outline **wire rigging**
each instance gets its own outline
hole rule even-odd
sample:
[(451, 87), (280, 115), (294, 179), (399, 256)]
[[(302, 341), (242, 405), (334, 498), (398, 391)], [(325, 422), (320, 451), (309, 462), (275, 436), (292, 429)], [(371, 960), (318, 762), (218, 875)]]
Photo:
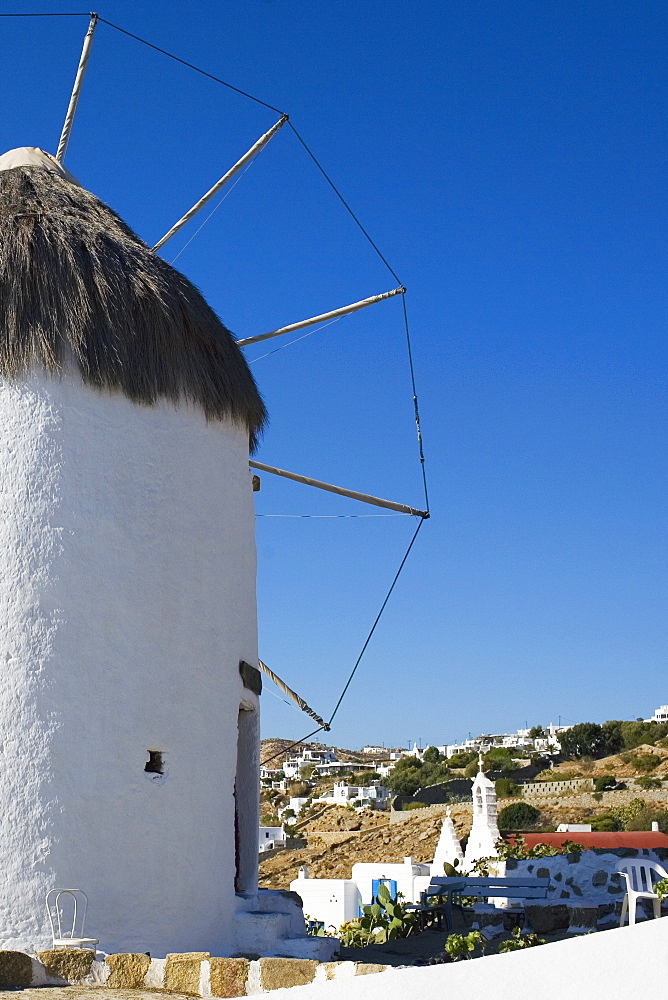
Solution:
[(301, 341), (311, 336), (316, 333), (320, 332), (333, 324), (338, 322), (345, 317), (340, 316), (312, 330), (307, 333), (260, 356), (248, 361), (249, 365), (264, 359)]
[(422, 435), (415, 378), (408, 318), (405, 295), (402, 295), (402, 303), (407, 350), (414, 410), (414, 416), (416, 427), (418, 450), (423, 486), (425, 505), (425, 510), (429, 513), (429, 503)]
[[(327, 730), (331, 729), (331, 724), (339, 709), (362, 660), (402, 572), (411, 551), (424, 522), (421, 518), (411, 539), (370, 630), (367, 635), (365, 640), (341, 693), (327, 722)], [(326, 727), (320, 727), (272, 756), (266, 759), (263, 766), (278, 758), (319, 732), (324, 731)]]
[(236, 186), (253, 164), (262, 151), (261, 149), (254, 159), (250, 160), (246, 167), (237, 177), (234, 182), (225, 192), (219, 201), (216, 205), (175, 256), (170, 262), (172, 266), (175, 262), (187, 248), (221, 206), (226, 199), (232, 192)]
[[(424, 522), (421, 517), (383, 602), (363, 645), (326, 726), (321, 726), (289, 746), (287, 750), (292, 749), (330, 726), (339, 709), (362, 660)], [(272, 105), (102, 17), (98, 16), (98, 20), (118, 32), (226, 88), (280, 115), (285, 113)], [(287, 124), (309, 157), (385, 266), (396, 281), (403, 286), (398, 276), (330, 177), (290, 120)], [(423, 444), (408, 318), (404, 294), (402, 294), (403, 315), (420, 464), (426, 511), (429, 512), (428, 492)], [(90, 12), (71, 12), (37, 13), (0, 13), (0, 17), (70, 17), (91, 16)], [(178, 258), (206, 224), (251, 165), (252, 161), (196, 231), (173, 259), (172, 263)], [(266, 354), (252, 360), (251, 364), (294, 344), (338, 321), (340, 317)], [(401, 515), (258, 515), (256, 516), (317, 517), (405, 516)], [(287, 752), (284, 750), (265, 761), (269, 762)]]
[(281, 115), (284, 114), (280, 110), (243, 90), (225, 81), (187, 61), (169, 52), (99, 16), (99, 21), (106, 24), (117, 31), (135, 40), (157, 52), (225, 87), (230, 90), (235, 92)]

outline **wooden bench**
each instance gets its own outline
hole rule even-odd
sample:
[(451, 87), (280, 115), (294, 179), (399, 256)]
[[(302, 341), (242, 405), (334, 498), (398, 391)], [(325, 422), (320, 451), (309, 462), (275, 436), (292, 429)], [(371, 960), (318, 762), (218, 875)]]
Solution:
[(420, 894), (420, 903), (406, 907), (416, 913), (418, 927), (421, 931), (428, 925), (434, 925), (442, 930), (444, 922), (447, 930), (453, 930), (453, 915), (455, 906), (461, 910), (461, 899), (466, 896), (481, 899), (497, 897), (511, 899), (546, 899), (550, 882), (549, 877), (496, 877), (444, 876), (433, 877), (427, 890)]

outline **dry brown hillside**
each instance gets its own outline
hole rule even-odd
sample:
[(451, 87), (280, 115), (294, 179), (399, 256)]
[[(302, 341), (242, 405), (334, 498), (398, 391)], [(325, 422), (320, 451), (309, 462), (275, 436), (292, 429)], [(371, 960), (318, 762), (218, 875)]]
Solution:
[[(427, 811), (414, 810), (404, 822), (390, 825), (388, 813), (372, 813), (357, 817), (344, 808), (332, 806), (310, 826), (299, 832), (308, 837), (308, 847), (298, 851), (280, 852), (260, 864), (260, 886), (266, 888), (286, 888), (291, 880), (297, 877), (298, 868), (306, 863), (311, 877), (349, 878), (354, 862), (371, 862), (381, 859), (387, 862), (402, 862), (405, 856), (413, 856), (416, 861), (432, 861), (446, 806)], [(467, 802), (450, 807), (459, 836), (463, 836), (470, 826), (471, 806)]]
[[(653, 777), (662, 778), (668, 778), (668, 749), (655, 745), (644, 744), (628, 751), (623, 751), (617, 754), (591, 761), (565, 761), (554, 767), (552, 772), (555, 780), (559, 780), (559, 774), (563, 772), (572, 773), (588, 777), (595, 777), (608, 774), (613, 774), (619, 779), (648, 774)], [(661, 758), (661, 763), (647, 769), (637, 765), (636, 761), (648, 755), (652, 755)]]

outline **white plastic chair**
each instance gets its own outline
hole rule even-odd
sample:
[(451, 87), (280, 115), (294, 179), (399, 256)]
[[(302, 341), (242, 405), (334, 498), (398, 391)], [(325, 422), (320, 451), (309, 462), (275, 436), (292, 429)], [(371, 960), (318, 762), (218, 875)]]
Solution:
[(654, 917), (658, 918), (661, 914), (661, 901), (653, 889), (654, 882), (664, 878), (668, 878), (668, 872), (660, 865), (654, 862), (634, 859), (618, 862), (617, 871), (626, 884), (626, 891), (622, 905), (620, 921), (620, 927), (624, 925), (627, 912), (629, 916), (629, 926), (635, 925), (637, 903), (639, 899), (652, 899)]
[[(46, 896), (46, 907), (51, 927), (53, 943), (53, 948), (91, 948), (95, 951), (99, 939), (87, 938), (83, 936), (88, 900), (85, 892), (80, 889), (55, 889), (49, 891)], [(70, 897), (65, 902), (65, 906), (71, 910), (71, 920), (65, 915), (61, 901), (61, 897)]]

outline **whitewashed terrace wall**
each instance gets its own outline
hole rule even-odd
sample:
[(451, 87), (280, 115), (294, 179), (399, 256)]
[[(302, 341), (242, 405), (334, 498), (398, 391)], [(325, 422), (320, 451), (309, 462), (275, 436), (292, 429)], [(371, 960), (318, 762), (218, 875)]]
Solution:
[(570, 939), (518, 952), (433, 967), (389, 970), (378, 976), (364, 976), (273, 991), (272, 1000), (384, 1000), (388, 998), (413, 997), (423, 1000), (466, 1000), (487, 997), (497, 1000), (516, 1000), (520, 997), (554, 996), (586, 1000), (619, 1000), (630, 997), (661, 997), (668, 979), (668, 920), (651, 920), (632, 928), (626, 927)]

